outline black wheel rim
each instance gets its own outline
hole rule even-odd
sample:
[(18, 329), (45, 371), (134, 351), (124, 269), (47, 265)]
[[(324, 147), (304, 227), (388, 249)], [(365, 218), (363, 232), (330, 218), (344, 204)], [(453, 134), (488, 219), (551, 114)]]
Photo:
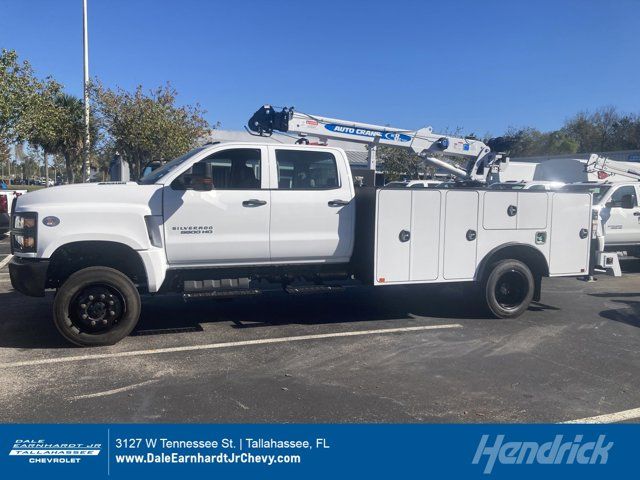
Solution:
[(126, 305), (124, 297), (118, 289), (110, 285), (104, 284), (91, 284), (80, 290), (74, 297), (69, 306), (69, 317), (73, 326), (82, 333), (91, 334), (103, 334), (111, 330), (117, 326), (122, 319), (126, 312)]
[(528, 283), (526, 278), (523, 273), (517, 270), (509, 270), (500, 276), (496, 284), (494, 292), (497, 303), (504, 309), (511, 310), (518, 308), (524, 301), (528, 292)]

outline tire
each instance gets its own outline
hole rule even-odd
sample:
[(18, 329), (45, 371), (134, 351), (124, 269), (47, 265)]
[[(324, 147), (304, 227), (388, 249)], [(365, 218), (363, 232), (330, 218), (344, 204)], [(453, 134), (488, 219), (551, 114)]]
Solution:
[(62, 284), (55, 296), (53, 308), (54, 324), (62, 336), (71, 343), (82, 347), (113, 345), (129, 335), (136, 325), (140, 316), (141, 306), (140, 296), (135, 286), (127, 276), (115, 269), (104, 267), (88, 267), (74, 273)]
[(484, 284), (484, 300), (489, 311), (495, 318), (516, 318), (526, 311), (534, 295), (535, 284), (533, 274), (527, 265), (518, 260), (506, 259), (493, 264)]

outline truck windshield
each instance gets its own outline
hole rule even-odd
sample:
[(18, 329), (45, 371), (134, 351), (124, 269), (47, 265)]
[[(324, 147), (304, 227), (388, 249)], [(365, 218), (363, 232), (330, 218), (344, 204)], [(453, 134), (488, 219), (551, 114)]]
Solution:
[(582, 193), (591, 193), (593, 196), (593, 203), (598, 204), (611, 187), (609, 186), (601, 185), (593, 184), (595, 185), (581, 184), (572, 184), (566, 185), (559, 190), (563, 192)]
[(151, 184), (156, 183), (166, 175), (194, 155), (203, 150), (207, 146), (203, 146), (192, 150), (182, 156), (170, 161), (159, 168), (156, 169), (147, 174), (138, 181), (139, 184)]

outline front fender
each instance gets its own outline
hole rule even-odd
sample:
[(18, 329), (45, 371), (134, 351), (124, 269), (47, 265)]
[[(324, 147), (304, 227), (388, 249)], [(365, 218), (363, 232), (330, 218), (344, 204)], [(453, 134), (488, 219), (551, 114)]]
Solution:
[(141, 239), (119, 233), (103, 232), (95, 232), (89, 233), (83, 232), (56, 237), (56, 239), (45, 244), (41, 243), (39, 239), (37, 258), (50, 258), (57, 249), (65, 245), (77, 242), (88, 241), (103, 241), (123, 244), (137, 251), (150, 249), (150, 244), (147, 237), (145, 242)]
[[(83, 241), (109, 241), (123, 244), (135, 250), (145, 250), (151, 248), (144, 215), (149, 215), (149, 209), (140, 205), (111, 205), (109, 209), (93, 208), (89, 206), (72, 208), (38, 208), (38, 229), (37, 252), (34, 256), (40, 258), (49, 258), (60, 247), (69, 243)], [(59, 225), (52, 227), (48, 227), (42, 224), (42, 219), (47, 216), (57, 216), (60, 220)]]

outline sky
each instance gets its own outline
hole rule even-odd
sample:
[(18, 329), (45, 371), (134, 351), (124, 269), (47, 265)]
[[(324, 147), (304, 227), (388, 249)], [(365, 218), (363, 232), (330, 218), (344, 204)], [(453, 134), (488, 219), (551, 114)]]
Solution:
[[(179, 103), (199, 103), (207, 112), (207, 119), (213, 124), (219, 121), (224, 129), (240, 129), (259, 106), (268, 103), (318, 115), (410, 129), (431, 125), (436, 132), (462, 128), (464, 133), (500, 135), (509, 127), (533, 126), (543, 130), (555, 129), (576, 112), (611, 105), (623, 112), (640, 113), (640, 0), (536, 0), (362, 1), (176, 0), (88, 0), (90, 73), (107, 85), (132, 89), (140, 83), (148, 90), (169, 81), (179, 91)], [(51, 75), (71, 93), (82, 95), (82, 0), (0, 0), (0, 48), (15, 49), (23, 59), (29, 60), (39, 76)]]

